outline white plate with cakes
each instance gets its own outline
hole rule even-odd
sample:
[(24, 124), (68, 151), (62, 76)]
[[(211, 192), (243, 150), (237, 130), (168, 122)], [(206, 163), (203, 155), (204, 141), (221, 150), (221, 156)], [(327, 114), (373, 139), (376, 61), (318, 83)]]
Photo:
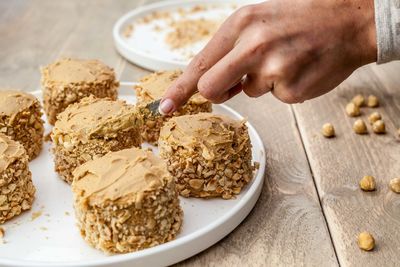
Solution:
[[(101, 252), (108, 248), (98, 250), (90, 246), (81, 236), (75, 216), (71, 186), (62, 179), (54, 170), (54, 156), (51, 150), (52, 142), (46, 142), (40, 155), (29, 163), (33, 182), (36, 189), (35, 199), (31, 210), (25, 212), (1, 225), (5, 232), (0, 251), (0, 266), (165, 266), (178, 262), (194, 255), (209, 247), (227, 235), (242, 222), (254, 206), (262, 190), (264, 178), (266, 157), (263, 144), (258, 134), (252, 125), (248, 121), (246, 124), (252, 146), (251, 150), (252, 162), (259, 162), (259, 168), (255, 169), (252, 179), (245, 175), (245, 180), (235, 179), (236, 187), (225, 186), (221, 193), (217, 190), (210, 190), (210, 195), (206, 195), (207, 199), (194, 197), (203, 197), (201, 190), (188, 191), (191, 182), (180, 184), (178, 190), (187, 197), (179, 197), (180, 203), (183, 210), (183, 224), (178, 234), (167, 238), (168, 242), (138, 251), (124, 254), (108, 254)], [(225, 115), (235, 120), (243, 120), (242, 116), (230, 108), (224, 105), (213, 105), (213, 114)], [(137, 102), (135, 91), (129, 86), (121, 85), (118, 94), (118, 98), (132, 104)], [(168, 138), (167, 134), (162, 146), (164, 158), (172, 158), (178, 154), (171, 154), (171, 148), (179, 135), (172, 139)], [(216, 136), (211, 134), (209, 138), (217, 143), (223, 143), (226, 135)], [(229, 177), (235, 177), (235, 161), (230, 167)], [(154, 153), (158, 155), (158, 148), (146, 143), (142, 147), (151, 147)], [(43, 92), (37, 91), (32, 94), (41, 100)], [(176, 121), (175, 128), (184, 125), (186, 121)], [(51, 126), (45, 122), (45, 133), (50, 132)], [(173, 160), (170, 165), (170, 171), (177, 169), (172, 167), (181, 165), (174, 165)], [(209, 157), (216, 151), (210, 151), (205, 157)], [(178, 153), (193, 153), (182, 150)], [(210, 187), (212, 181), (206, 180)], [(243, 157), (250, 159), (250, 154)], [(220, 133), (225, 129), (218, 128)], [(237, 128), (245, 127), (240, 124)], [(63, 131), (69, 130), (59, 127)], [(80, 132), (77, 128), (75, 133)], [(103, 211), (99, 210), (97, 214)]]
[(238, 8), (244, 5), (259, 2), (254, 0), (174, 0), (172, 1), (162, 1), (143, 6), (133, 10), (123, 16), (115, 23), (113, 31), (113, 36), (116, 49), (122, 56), (133, 63), (154, 71), (163, 70), (181, 69), (185, 68), (190, 61), (205, 45), (216, 31), (222, 22)]

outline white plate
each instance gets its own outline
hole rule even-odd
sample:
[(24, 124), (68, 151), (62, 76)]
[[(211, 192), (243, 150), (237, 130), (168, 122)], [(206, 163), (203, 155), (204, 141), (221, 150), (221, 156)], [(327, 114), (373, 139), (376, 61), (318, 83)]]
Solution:
[[(263, 185), (265, 166), (265, 153), (262, 141), (254, 128), (247, 123), (252, 144), (253, 159), (260, 163), (260, 168), (256, 173), (255, 177), (236, 199), (228, 200), (216, 199), (206, 200), (181, 198), (181, 202), (184, 212), (184, 222), (182, 230), (175, 240), (159, 246), (137, 252), (122, 255), (106, 256), (101, 252), (92, 248), (82, 239), (76, 226), (72, 204), (72, 194), (69, 185), (59, 179), (54, 171), (52, 156), (49, 151), (51, 143), (47, 142), (40, 156), (30, 163), (34, 184), (37, 190), (36, 197), (32, 210), (21, 215), (2, 225), (5, 230), (5, 244), (0, 244), (0, 266), (163, 266), (172, 264), (192, 256), (214, 244), (233, 230), (248, 214), (255, 204), (259, 196)], [(217, 104), (214, 108), (215, 113), (225, 114), (238, 119), (244, 118), (229, 107)], [(134, 91), (129, 87), (122, 87), (119, 93), (121, 98), (131, 103), (135, 103)], [(41, 92), (37, 91), (33, 94), (41, 99)], [(46, 133), (51, 129), (46, 123)], [(32, 220), (35, 214), (40, 216)]]
[[(222, 21), (230, 15), (237, 7), (256, 1), (236, 0), (183, 0), (178, 1), (163, 1), (136, 8), (119, 19), (114, 26), (113, 32), (114, 42), (117, 49), (121, 55), (131, 62), (151, 70), (184, 69), (187, 65), (192, 57), (200, 51), (207, 43), (208, 39), (195, 43), (184, 48), (176, 49), (172, 49), (164, 42), (166, 34), (173, 29), (168, 25), (168, 20), (172, 19), (176, 21), (183, 18), (178, 9), (189, 10), (196, 6), (203, 6), (207, 9), (193, 13), (188, 12), (184, 14), (186, 19), (197, 19), (202, 18)], [(156, 11), (159, 12), (170, 12), (170, 18), (157, 19), (145, 24), (137, 22), (142, 18)], [(133, 29), (129, 37), (125, 33), (129, 25), (133, 25)]]

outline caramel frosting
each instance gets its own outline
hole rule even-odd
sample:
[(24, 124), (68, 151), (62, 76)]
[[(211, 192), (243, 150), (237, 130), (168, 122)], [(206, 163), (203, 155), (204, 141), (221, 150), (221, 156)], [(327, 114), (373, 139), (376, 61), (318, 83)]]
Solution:
[(230, 151), (234, 152), (232, 149), (232, 145), (235, 141), (235, 135), (245, 122), (234, 120), (226, 116), (207, 113), (200, 113), (195, 115), (186, 115), (172, 118), (162, 127), (160, 134), (160, 140), (163, 140), (171, 146), (180, 146), (189, 149), (193, 149), (199, 146), (202, 150), (202, 156), (208, 160), (212, 160), (218, 156), (221, 149), (229, 153)]
[[(140, 80), (140, 84), (135, 87), (136, 91), (142, 98), (146, 102), (150, 102), (156, 100), (161, 99), (168, 88), (182, 73), (179, 69), (174, 71), (168, 71), (156, 72), (148, 75), (144, 77)], [(207, 102), (207, 100), (198, 93), (190, 98), (188, 102), (199, 105)]]
[(146, 151), (138, 148), (131, 148), (115, 152), (111, 152), (100, 158), (88, 162), (76, 168), (73, 173), (74, 179), (72, 186), (73, 192), (80, 197), (80, 201), (90, 206), (99, 205), (107, 201), (117, 201), (120, 203), (140, 203), (145, 193), (161, 187), (166, 183), (171, 182), (173, 178), (170, 176), (165, 163), (150, 151)]
[(33, 95), (26, 93), (14, 90), (1, 90), (0, 88), (0, 115), (11, 116), (15, 115), (21, 111), (22, 111), (32, 106), (37, 100)]
[(89, 60), (77, 59), (66, 58), (57, 61), (41, 69), (43, 78), (46, 82), (52, 82), (64, 84), (87, 83), (91, 83), (109, 81), (115, 81), (115, 74), (112, 68), (109, 67), (100, 61), (98, 60)]
[(127, 104), (125, 101), (117, 100), (116, 101), (104, 98), (96, 98), (91, 96), (83, 99), (79, 102), (68, 106), (66, 110), (59, 114), (53, 130), (53, 140), (57, 141), (57, 135), (69, 135), (76, 138), (81, 141), (85, 141), (98, 136), (105, 137), (114, 134), (119, 131), (123, 130), (127, 130), (133, 127), (140, 127), (140, 121), (137, 115), (136, 108), (132, 105)]
[(3, 134), (0, 134), (0, 173), (7, 169), (8, 166), (15, 161), (21, 158), (25, 154), (25, 150), (22, 145), (18, 142), (14, 141), (7, 136)]

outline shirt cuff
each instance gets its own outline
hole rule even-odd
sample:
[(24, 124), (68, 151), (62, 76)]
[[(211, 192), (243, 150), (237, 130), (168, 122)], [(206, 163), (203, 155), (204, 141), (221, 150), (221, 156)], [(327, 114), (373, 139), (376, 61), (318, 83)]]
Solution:
[(377, 63), (380, 64), (388, 62), (394, 60), (400, 60), (400, 0), (374, 0), (375, 8), (375, 15), (376, 29), (378, 58)]

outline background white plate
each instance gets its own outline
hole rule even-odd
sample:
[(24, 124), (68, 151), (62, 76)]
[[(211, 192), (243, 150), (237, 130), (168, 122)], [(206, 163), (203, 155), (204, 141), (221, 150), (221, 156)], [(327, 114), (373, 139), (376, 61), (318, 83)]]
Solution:
[[(187, 258), (205, 249), (220, 240), (235, 228), (248, 214), (255, 204), (260, 194), (263, 184), (265, 168), (265, 151), (261, 139), (251, 124), (247, 123), (252, 144), (253, 159), (261, 164), (254, 178), (236, 199), (228, 200), (216, 199), (208, 200), (180, 198), (184, 213), (184, 222), (182, 230), (175, 240), (159, 246), (141, 251), (122, 255), (108, 256), (92, 248), (82, 239), (76, 226), (72, 204), (72, 194), (69, 185), (59, 179), (54, 171), (52, 155), (49, 151), (52, 143), (46, 142), (43, 150), (39, 157), (30, 163), (34, 184), (37, 188), (36, 197), (32, 210), (24, 213), (1, 226), (5, 229), (5, 243), (0, 245), (0, 266), (163, 266), (172, 264)], [(241, 115), (224, 105), (214, 105), (214, 113), (225, 114), (238, 119), (242, 119)], [(131, 103), (135, 103), (134, 91), (129, 87), (121, 87), (119, 97)], [(41, 92), (37, 91), (33, 93), (41, 100)], [(46, 123), (46, 133), (51, 129)]]
[[(189, 10), (198, 5), (207, 7), (207, 10), (191, 13), (186, 13), (185, 18), (196, 19), (203, 18), (223, 21), (226, 18), (236, 9), (241, 6), (260, 1), (240, 0), (177, 0), (173, 1), (163, 1), (140, 7), (131, 11), (119, 19), (114, 26), (113, 33), (114, 42), (117, 50), (124, 57), (131, 62), (150, 70), (184, 69), (189, 62), (191, 57), (196, 54), (204, 47), (208, 40), (201, 41), (187, 47), (175, 50), (170, 49), (164, 40), (167, 33), (172, 30), (168, 26), (167, 19), (158, 19), (146, 24), (138, 23), (138, 20), (156, 11), (168, 11), (174, 20), (183, 19), (178, 9)], [(133, 25), (133, 29), (131, 34), (128, 38), (125, 33), (128, 25)], [(160, 26), (161, 30), (155, 30), (156, 25)]]

